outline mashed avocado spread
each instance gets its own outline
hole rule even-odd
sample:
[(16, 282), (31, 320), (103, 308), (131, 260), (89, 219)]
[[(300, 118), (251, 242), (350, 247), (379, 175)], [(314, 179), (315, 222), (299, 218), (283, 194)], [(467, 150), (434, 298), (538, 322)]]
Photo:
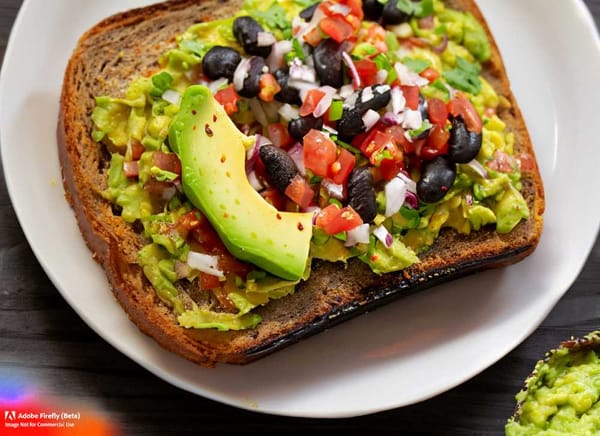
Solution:
[(544, 360), (538, 362), (533, 373), (527, 380), (524, 388), (516, 397), (519, 404), (516, 418), (511, 418), (505, 428), (507, 436), (530, 435), (565, 436), (569, 435), (588, 436), (600, 434), (600, 357), (598, 353), (598, 344), (600, 344), (600, 332), (593, 332), (580, 341), (575, 340), (564, 343), (557, 349), (550, 352)]
[[(126, 223), (140, 223), (148, 242), (138, 253), (138, 262), (159, 296), (177, 315), (182, 327), (227, 330), (252, 328), (262, 320), (252, 309), (293, 293), (297, 283), (309, 277), (312, 258), (344, 263), (354, 257), (369, 265), (375, 274), (399, 271), (419, 261), (418, 255), (432, 246), (443, 227), (465, 235), (489, 225), (506, 234), (530, 214), (521, 192), (521, 157), (513, 154), (515, 138), (499, 115), (511, 105), (480, 74), (492, 52), (485, 31), (472, 15), (447, 8), (441, 0), (399, 1), (393, 9), (383, 0), (371, 7), (354, 1), (275, 0), (271, 3), (247, 0), (235, 17), (192, 25), (158, 61), (159, 69), (133, 79), (123, 97), (98, 96), (93, 114), (93, 137), (112, 154), (104, 196)], [(212, 151), (210, 162), (203, 160), (203, 147), (223, 147), (223, 152)]]

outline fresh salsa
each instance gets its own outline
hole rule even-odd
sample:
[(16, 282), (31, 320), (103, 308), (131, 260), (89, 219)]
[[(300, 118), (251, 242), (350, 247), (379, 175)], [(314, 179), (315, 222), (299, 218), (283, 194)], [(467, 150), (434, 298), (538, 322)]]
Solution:
[[(443, 227), (465, 234), (493, 225), (498, 233), (507, 233), (530, 214), (521, 192), (521, 173), (532, 170), (532, 157), (513, 153), (515, 137), (498, 114), (511, 106), (481, 75), (482, 66), (492, 54), (485, 30), (470, 13), (448, 9), (441, 0), (342, 0), (338, 1), (276, 0), (270, 3), (247, 0), (235, 17), (195, 24), (177, 38), (176, 45), (159, 59), (159, 69), (134, 79), (123, 97), (96, 97), (93, 137), (112, 153), (107, 188), (102, 193), (125, 222), (142, 224), (148, 243), (137, 253), (140, 265), (160, 298), (174, 310), (182, 326), (191, 328), (244, 329), (256, 326), (262, 319), (251, 309), (294, 292), (296, 283), (309, 278), (311, 258), (335, 262), (357, 257), (378, 275), (401, 270), (419, 261), (418, 255), (432, 246)], [(208, 95), (236, 128), (234, 135), (244, 148), (243, 180), (270, 205), (283, 213), (312, 214), (306, 229), (311, 234), (305, 268), (292, 274), (235, 256), (234, 236), (186, 194), (191, 192), (182, 173), (182, 158), (173, 125), (187, 96), (198, 84), (208, 88)], [(207, 121), (203, 132), (212, 142), (213, 130)], [(252, 233), (252, 221), (242, 226)], [(281, 234), (272, 238), (285, 239), (289, 235)]]

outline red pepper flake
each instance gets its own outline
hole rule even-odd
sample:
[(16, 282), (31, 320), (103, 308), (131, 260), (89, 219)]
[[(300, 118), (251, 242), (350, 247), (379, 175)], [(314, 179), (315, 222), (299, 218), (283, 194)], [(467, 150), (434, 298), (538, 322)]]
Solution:
[(223, 218), (228, 218), (229, 215), (226, 213), (224, 213), (223, 216)]
[(225, 163), (226, 159), (226, 155), (223, 154), (220, 159), (221, 164), (222, 163)]
[(191, 115), (196, 115), (197, 113), (198, 112), (194, 109), (192, 109), (191, 113), (193, 114)]
[(378, 260), (378, 256), (375, 254), (373, 254), (370, 258), (371, 261), (374, 262)]
[(440, 189), (441, 189), (442, 192), (444, 192), (448, 191), (448, 187), (444, 185), (442, 185)]
[(195, 131), (197, 128), (197, 126), (195, 125), (193, 125), (192, 129)]
[(217, 120), (217, 115), (215, 114), (213, 114), (213, 122), (216, 122)]
[(299, 222), (297, 226), (297, 227), (299, 231), (303, 231), (304, 229), (304, 228), (303, 224)]
[(213, 132), (210, 127), (208, 123), (206, 124), (205, 125), (205, 133), (210, 137), (214, 136), (213, 135)]
[(282, 216), (278, 213), (277, 212), (276, 217), (279, 221), (280, 220), (282, 219)]

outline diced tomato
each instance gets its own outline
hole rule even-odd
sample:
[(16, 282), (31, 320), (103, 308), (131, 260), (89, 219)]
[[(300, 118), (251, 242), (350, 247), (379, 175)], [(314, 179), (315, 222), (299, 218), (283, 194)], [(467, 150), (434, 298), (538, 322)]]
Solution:
[(371, 148), (373, 151), (370, 156), (370, 163), (374, 166), (380, 168), (380, 174), (383, 179), (389, 180), (395, 176), (404, 166), (403, 162), (404, 160), (403, 154), (397, 145), (392, 134), (384, 132), (378, 132), (375, 136), (371, 144)]
[(345, 5), (349, 7), (351, 11), (351, 14), (358, 18), (361, 21), (364, 17), (363, 9), (362, 4), (362, 0), (341, 0), (340, 3)]
[(133, 178), (137, 178), (139, 174), (139, 162), (137, 161), (128, 161), (123, 163), (123, 171), (126, 177)]
[(181, 175), (181, 163), (178, 156), (174, 153), (168, 153), (159, 151), (155, 151), (152, 155), (153, 164), (162, 170), (171, 172), (176, 174)]
[(221, 282), (220, 282), (218, 277), (214, 275), (205, 273), (203, 272), (199, 272), (200, 287), (202, 290), (206, 290), (218, 288), (221, 286)]
[(474, 107), (464, 94), (458, 92), (453, 99), (448, 104), (448, 110), (454, 117), (461, 116), (465, 123), (468, 130), (471, 132), (479, 134), (481, 132), (483, 124), (479, 115)]
[(422, 147), (424, 146), (426, 142), (426, 138), (422, 138), (424, 139), (415, 139), (411, 142), (407, 140), (407, 147), (404, 151), (409, 154), (415, 153), (418, 156)]
[(308, 183), (305, 178), (298, 174), (292, 180), (286, 189), (285, 194), (292, 200), (302, 208), (308, 207), (311, 203), (314, 197), (314, 192)]
[[(426, 145), (421, 151), (421, 157), (424, 159), (431, 159), (439, 155), (443, 155), (448, 153), (448, 142), (450, 134), (445, 128), (435, 123), (428, 136), (427, 140)], [(426, 155), (422, 153), (427, 149)]]
[(192, 210), (178, 218), (177, 222), (175, 224), (175, 228), (182, 238), (187, 239), (190, 232), (201, 227), (206, 219), (198, 210)]
[(285, 210), (286, 202), (286, 198), (281, 192), (274, 188), (268, 188), (260, 192), (264, 199), (279, 211)]
[(152, 177), (144, 184), (143, 189), (151, 196), (156, 199), (169, 200), (175, 193), (175, 188), (173, 183), (168, 181), (160, 181)]
[[(350, 24), (353, 30), (353, 33), (357, 31), (361, 28), (361, 19), (356, 16), (357, 15), (351, 14), (347, 14), (344, 18), (348, 24)], [(351, 39), (355, 37), (352, 37), (348, 39)]]
[(259, 86), (260, 90), (258, 96), (262, 100), (266, 102), (271, 102), (274, 100), (274, 96), (281, 90), (281, 88), (273, 74), (266, 73), (261, 75), (259, 82)]
[(338, 156), (335, 162), (331, 163), (330, 169), (329, 176), (336, 184), (343, 185), (345, 184), (349, 175), (353, 169), (356, 163), (356, 159), (352, 153), (345, 149), (341, 148)]
[(400, 87), (406, 100), (406, 105), (409, 109), (414, 110), (418, 110), (419, 100), (419, 86), (408, 86), (402, 85)]
[(245, 279), (246, 275), (251, 271), (252, 271), (253, 267), (247, 263), (237, 259), (226, 249), (224, 251), (218, 254), (218, 265), (219, 269), (225, 273), (232, 273), (237, 275)]
[(279, 123), (275, 123), (267, 125), (267, 135), (274, 145), (281, 148), (286, 149), (292, 144), (292, 139), (288, 131), (287, 127)]
[(132, 160), (136, 161), (139, 160), (142, 154), (145, 150), (145, 148), (143, 144), (137, 140), (132, 140), (130, 146), (131, 144), (131, 154)]
[(431, 67), (428, 67), (420, 73), (420, 76), (428, 80), (430, 83), (435, 81), (438, 77), (439, 78), (440, 74), (437, 70)]
[(348, 206), (340, 209), (337, 205), (331, 204), (320, 211), (316, 219), (316, 225), (325, 231), (326, 234), (330, 235), (334, 235), (344, 231), (352, 230), (354, 228), (363, 223), (363, 222), (360, 216), (352, 207)]
[(237, 103), (241, 98), (236, 91), (233, 84), (231, 84), (223, 89), (217, 91), (214, 97), (224, 108), (227, 114), (232, 114), (238, 111)]
[(401, 147), (401, 150), (405, 153), (410, 153), (414, 152), (414, 147), (406, 137), (405, 134), (405, 130), (399, 125), (396, 125), (385, 128), (384, 132), (389, 134), (393, 136), (394, 141), (397, 145)]
[(445, 126), (448, 118), (448, 112), (447, 107), (445, 102), (440, 99), (436, 98), (432, 98), (427, 100), (427, 106), (428, 116), (431, 123), (436, 124), (440, 126)]
[(321, 20), (319, 24), (322, 31), (337, 42), (340, 43), (352, 35), (353, 31), (353, 27), (340, 15), (333, 15), (335, 16), (326, 17)]
[(303, 142), (303, 155), (305, 168), (309, 169), (316, 175), (324, 177), (328, 175), (329, 166), (336, 160), (337, 156), (336, 145), (331, 139), (318, 130), (312, 129), (305, 135)]
[(359, 135), (353, 140), (352, 144), (359, 148), (365, 156), (369, 157), (373, 153), (368, 153), (371, 149), (371, 144), (374, 139), (376, 134), (380, 131), (376, 124), (369, 132)]
[(520, 154), (516, 156), (517, 161), (520, 169), (523, 172), (530, 172), (534, 171), (535, 167), (535, 161), (532, 155), (528, 153), (520, 153)]
[(299, 114), (302, 116), (306, 116), (312, 114), (315, 109), (322, 98), (325, 96), (325, 92), (315, 88), (316, 89), (310, 89), (307, 93), (302, 105), (299, 110)]
[(369, 86), (377, 83), (377, 78), (378, 68), (376, 64), (372, 60), (368, 59), (362, 59), (353, 62), (356, 68), (359, 76), (364, 87), (365, 86)]
[(303, 38), (307, 44), (311, 45), (312, 47), (316, 47), (323, 38), (325, 36), (318, 25), (311, 30), (303, 36)]

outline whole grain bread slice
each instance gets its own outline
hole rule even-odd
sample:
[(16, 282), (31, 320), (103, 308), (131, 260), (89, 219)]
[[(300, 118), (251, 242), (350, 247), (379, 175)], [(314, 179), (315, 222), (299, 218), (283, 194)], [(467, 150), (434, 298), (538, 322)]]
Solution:
[[(80, 229), (95, 260), (104, 268), (114, 295), (136, 325), (165, 348), (201, 365), (213, 366), (218, 362), (242, 364), (249, 362), (350, 317), (369, 310), (390, 300), (478, 270), (503, 266), (519, 261), (535, 249), (542, 231), (544, 206), (543, 186), (536, 163), (533, 171), (524, 175), (523, 191), (532, 215), (508, 234), (502, 235), (489, 228), (466, 235), (445, 229), (432, 248), (413, 266), (397, 273), (377, 276), (361, 261), (352, 260), (347, 264), (314, 261), (310, 279), (300, 284), (294, 294), (257, 309), (264, 320), (255, 328), (244, 331), (189, 330), (182, 328), (169, 308), (163, 304), (137, 264), (137, 251), (147, 243), (138, 226), (125, 223), (101, 195), (107, 184), (107, 173), (110, 157), (104, 147), (93, 140), (91, 115), (95, 97), (101, 95), (122, 96), (133, 77), (157, 70), (159, 56), (175, 44), (175, 37), (194, 23), (232, 16), (241, 5), (240, 0), (175, 0), (118, 14), (103, 20), (82, 36), (67, 66), (63, 86), (57, 136), (66, 197), (75, 212)], [(515, 135), (515, 153), (525, 152), (535, 156), (520, 110), (512, 94), (500, 55), (483, 17), (473, 0), (452, 0), (446, 2), (450, 7), (471, 12), (486, 27), (493, 51), (492, 59), (484, 65), (484, 76), (500, 94), (510, 100), (511, 106), (499, 114)]]

